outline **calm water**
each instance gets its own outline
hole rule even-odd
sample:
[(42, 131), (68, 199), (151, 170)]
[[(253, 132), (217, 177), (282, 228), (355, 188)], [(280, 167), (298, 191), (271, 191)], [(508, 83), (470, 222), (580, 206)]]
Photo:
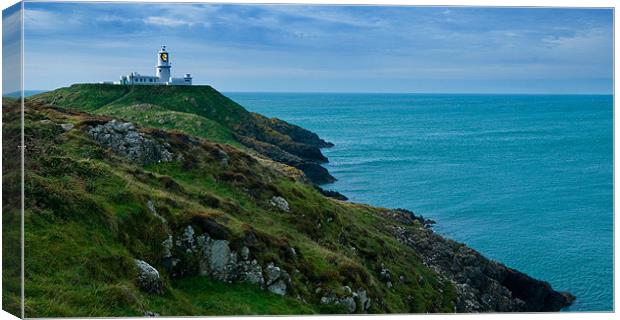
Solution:
[(442, 95), (372, 94), (295, 94), (231, 93), (227, 95), (251, 110), (271, 117), (278, 117), (311, 130), (335, 144), (334, 148), (323, 151), (331, 162), (326, 166), (339, 181), (327, 187), (341, 192), (353, 201), (388, 207), (403, 207), (438, 221), (435, 231), (471, 246), (489, 257), (551, 283), (556, 289), (569, 291), (577, 296), (576, 303), (567, 310), (613, 310), (613, 97), (606, 96)]

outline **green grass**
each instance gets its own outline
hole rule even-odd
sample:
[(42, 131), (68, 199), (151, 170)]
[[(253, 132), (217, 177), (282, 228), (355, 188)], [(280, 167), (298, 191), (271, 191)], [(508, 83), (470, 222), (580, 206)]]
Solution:
[(319, 149), (321, 142), (317, 135), (282, 121), (269, 119), (249, 112), (240, 105), (219, 92), (210, 86), (133, 86), (102, 84), (77, 84), (67, 87), (29, 97), (30, 101), (49, 104), (59, 107), (115, 117), (147, 126), (169, 130), (174, 130), (218, 142), (241, 147), (237, 137), (258, 141), (303, 158), (307, 156), (316, 160), (322, 158)]
[(208, 138), (217, 142), (238, 144), (232, 137), (233, 130), (239, 127), (245, 122), (252, 122), (252, 116), (244, 108), (221, 94), (209, 86), (126, 86), (103, 84), (79, 84), (59, 89), (33, 96), (32, 100), (41, 101), (62, 107), (112, 116), (138, 123), (142, 125), (166, 129), (172, 129), (192, 135)]
[[(31, 147), (27, 164), (26, 189), (28, 210), (26, 216), (26, 315), (30, 317), (66, 316), (122, 316), (141, 315), (146, 311), (169, 315), (298, 314), (343, 312), (338, 307), (321, 305), (315, 291), (319, 288), (343, 294), (343, 286), (366, 290), (374, 301), (370, 312), (452, 312), (455, 295), (450, 283), (441, 283), (434, 272), (423, 266), (414, 250), (399, 243), (383, 228), (389, 221), (377, 213), (379, 208), (337, 201), (324, 197), (309, 184), (294, 179), (266, 166), (239, 149), (206, 141), (196, 145), (176, 134), (158, 137), (167, 141), (173, 153), (183, 155), (183, 160), (145, 166), (139, 166), (94, 143), (80, 127), (97, 116), (85, 114), (72, 114), (39, 105), (25, 109), (27, 142)], [(250, 235), (257, 241), (251, 247), (256, 259), (263, 265), (272, 262), (288, 271), (294, 286), (286, 297), (277, 296), (251, 285), (219, 283), (203, 277), (173, 278), (166, 274), (162, 265), (162, 242), (169, 232), (180, 233), (196, 215), (213, 217), (232, 231), (232, 244), (237, 244)], [(136, 287), (133, 259), (145, 259), (160, 271), (165, 281), (164, 295), (145, 294)], [(382, 265), (390, 269), (396, 279), (400, 274), (412, 280), (411, 284), (395, 283), (391, 289), (378, 279), (378, 271)], [(283, 212), (271, 206), (268, 201), (276, 194), (289, 201), (291, 212)], [(212, 154), (221, 147), (230, 157), (228, 165), (222, 165)], [(148, 211), (146, 204), (149, 200), (154, 202), (165, 223)], [(67, 122), (75, 123), (77, 128), (65, 133), (57, 124)], [(287, 254), (294, 247), (298, 255)], [(294, 299), (298, 295), (308, 303)]]
[(224, 127), (217, 122), (202, 116), (195, 114), (168, 110), (156, 105), (144, 104), (135, 104), (127, 106), (120, 106), (116, 105), (103, 107), (97, 110), (95, 114), (107, 115), (120, 118), (147, 127), (155, 127), (167, 130), (175, 130), (190, 135), (209, 139), (215, 142), (233, 144), (231, 145), (242, 146), (236, 141), (235, 141), (230, 130)]
[[(295, 299), (291, 298), (278, 296), (265, 291), (256, 286), (240, 284), (230, 284), (214, 281), (206, 277), (189, 277), (172, 282), (173, 291), (181, 292), (184, 298), (195, 308), (202, 311), (200, 315), (288, 315), (311, 314), (317, 313), (316, 309)], [(191, 313), (185, 313), (169, 303), (169, 297), (152, 295), (147, 303), (156, 312), (160, 311), (162, 315), (194, 315)]]

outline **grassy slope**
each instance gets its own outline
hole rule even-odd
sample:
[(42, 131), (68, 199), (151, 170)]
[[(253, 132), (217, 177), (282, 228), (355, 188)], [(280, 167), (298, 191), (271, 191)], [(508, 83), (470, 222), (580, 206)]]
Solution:
[[(143, 167), (137, 166), (98, 146), (80, 128), (93, 120), (93, 116), (66, 112), (36, 104), (30, 100), (26, 122), (29, 150), (26, 192), (29, 206), (26, 213), (26, 315), (32, 317), (57, 315), (78, 316), (140, 315), (146, 310), (168, 315), (252, 314), (291, 314), (342, 311), (320, 305), (314, 291), (317, 286), (338, 291), (344, 285), (366, 289), (374, 300), (371, 312), (452, 312), (454, 295), (451, 285), (439, 282), (434, 273), (422, 265), (413, 249), (400, 244), (382, 229), (386, 222), (376, 208), (332, 200), (324, 197), (310, 186), (266, 167), (238, 149), (205, 142), (200, 146), (188, 145), (178, 133), (168, 136), (175, 152), (183, 154), (185, 160)], [(161, 271), (161, 243), (166, 236), (166, 227), (145, 208), (147, 200), (152, 200), (173, 231), (179, 231), (196, 215), (215, 217), (231, 229), (236, 240), (253, 233), (261, 240), (253, 250), (262, 264), (272, 261), (288, 270), (293, 277), (295, 292), (309, 302), (304, 304), (292, 298), (276, 296), (249, 285), (225, 285), (202, 278), (171, 279), (164, 273), (167, 285), (163, 296), (142, 293), (136, 287), (133, 257), (147, 260)], [(376, 277), (382, 263), (395, 275), (403, 275), (414, 282), (389, 288)], [(276, 212), (268, 202), (272, 195), (281, 195), (290, 202), (292, 213)], [(215, 148), (223, 148), (231, 157), (231, 166), (223, 168), (210, 153)], [(58, 125), (67, 122), (76, 124), (77, 128), (65, 133)], [(300, 256), (294, 260), (282, 253), (292, 246)], [(105, 100), (115, 99), (106, 95)]]
[[(69, 87), (63, 88), (33, 96), (31, 99), (48, 103), (62, 107), (105, 115), (109, 115), (133, 121), (137, 121), (141, 124), (166, 129), (175, 129), (185, 133), (195, 135), (215, 141), (239, 146), (238, 142), (233, 138), (233, 133), (245, 135), (286, 148), (289, 144), (295, 144), (291, 137), (275, 130), (270, 126), (274, 123), (263, 117), (250, 113), (237, 103), (221, 94), (210, 86), (122, 86), (102, 84), (77, 84)], [(141, 107), (148, 108), (148, 119), (139, 117)]]
[(3, 103), (3, 131), (2, 158), (3, 162), (2, 173), (2, 193), (3, 201), (2, 206), (2, 248), (3, 252), (2, 267), (2, 306), (4, 310), (16, 316), (21, 317), (21, 224), (21, 190), (20, 186), (21, 176), (21, 158), (18, 147), (21, 143), (19, 113), (20, 103), (16, 100), (10, 99)]

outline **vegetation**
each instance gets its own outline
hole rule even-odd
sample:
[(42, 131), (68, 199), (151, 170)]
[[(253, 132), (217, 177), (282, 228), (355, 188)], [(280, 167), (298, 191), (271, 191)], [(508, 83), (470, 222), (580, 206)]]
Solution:
[[(368, 312), (450, 312), (454, 310), (455, 288), (422, 264), (420, 258), (413, 249), (398, 242), (384, 227), (394, 223), (381, 214), (385, 209), (326, 198), (286, 166), (247, 153), (234, 137), (244, 132), (248, 120), (263, 131), (253, 137), (273, 136), (282, 141), (294, 141), (284, 134), (281, 123), (253, 115), (209, 87), (192, 87), (79, 85), (40, 95), (26, 101), (25, 118), (26, 143), (29, 147), (26, 165), (25, 190), (28, 201), (25, 217), (26, 268), (25, 273), (26, 317), (73, 316), (123, 316), (142, 315), (147, 311), (165, 315), (285, 314), (340, 313), (342, 308), (320, 302), (321, 292), (342, 293), (344, 286), (367, 291), (373, 302)], [(249, 284), (226, 284), (195, 275), (174, 277), (164, 272), (162, 243), (169, 232), (180, 234), (187, 225), (209, 217), (230, 231), (231, 246), (237, 247), (253, 238), (251, 249), (260, 264), (274, 263), (288, 271), (292, 279), (292, 289), (284, 298)], [(142, 128), (143, 135), (168, 144), (177, 158), (170, 162), (143, 165), (135, 163), (96, 143), (87, 132), (90, 126), (108, 121), (110, 115), (160, 129)], [(133, 259), (145, 260), (158, 269), (164, 279), (165, 289), (161, 295), (142, 292), (136, 283), (137, 270)], [(273, 196), (283, 197), (290, 204), (290, 212), (279, 210), (269, 203)], [(382, 269), (389, 269), (394, 278), (389, 284), (379, 276)], [(294, 130), (295, 139), (308, 142), (308, 135)], [(153, 202), (161, 219), (146, 208), (149, 201)], [(230, 157), (225, 165), (217, 157), (219, 151)], [(66, 131), (59, 125), (68, 123), (76, 127)], [(19, 126), (8, 126), (6, 130), (18, 130)], [(261, 122), (271, 122), (273, 128)]]
[(2, 268), (2, 282), (3, 286), (2, 305), (4, 310), (18, 317), (22, 317), (21, 306), (21, 264), (22, 260), (21, 247), (21, 222), (21, 190), (20, 186), (21, 176), (21, 155), (18, 148), (21, 144), (20, 113), (20, 101), (12, 99), (6, 99), (3, 104), (3, 136), (2, 155), (3, 159), (2, 176), (2, 194), (3, 198), (2, 227), (2, 249), (3, 253)]
[(187, 134), (199, 136), (210, 140), (239, 146), (237, 136), (266, 143), (284, 152), (310, 160), (325, 161), (318, 148), (330, 145), (314, 134), (296, 126), (274, 119), (269, 119), (247, 111), (241, 106), (209, 86), (124, 86), (104, 84), (77, 84), (66, 88), (62, 88), (33, 96), (31, 100), (47, 103), (65, 108), (112, 116), (133, 121), (137, 121), (141, 124), (164, 129), (174, 129)]

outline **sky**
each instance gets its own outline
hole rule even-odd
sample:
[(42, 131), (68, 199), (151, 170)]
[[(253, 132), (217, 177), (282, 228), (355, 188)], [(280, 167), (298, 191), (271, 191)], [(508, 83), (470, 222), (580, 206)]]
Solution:
[(20, 42), (22, 34), (21, 33), (22, 18), (21, 11), (21, 4), (16, 4), (2, 11), (3, 28), (2, 29), (2, 61), (3, 65), (2, 72), (2, 87), (3, 93), (12, 93), (17, 91), (21, 91), (21, 86), (22, 80), (20, 67), (22, 59)]
[(502, 93), (611, 93), (613, 89), (613, 11), (608, 9), (360, 6), (168, 4), (162, 3), (54, 3), (26, 2), (24, 17), (25, 90), (51, 89), (79, 82), (113, 81), (133, 71), (149, 75), (155, 73), (156, 53), (164, 43), (170, 52), (173, 77), (191, 73), (195, 84), (210, 84), (220, 91), (321, 92)]

